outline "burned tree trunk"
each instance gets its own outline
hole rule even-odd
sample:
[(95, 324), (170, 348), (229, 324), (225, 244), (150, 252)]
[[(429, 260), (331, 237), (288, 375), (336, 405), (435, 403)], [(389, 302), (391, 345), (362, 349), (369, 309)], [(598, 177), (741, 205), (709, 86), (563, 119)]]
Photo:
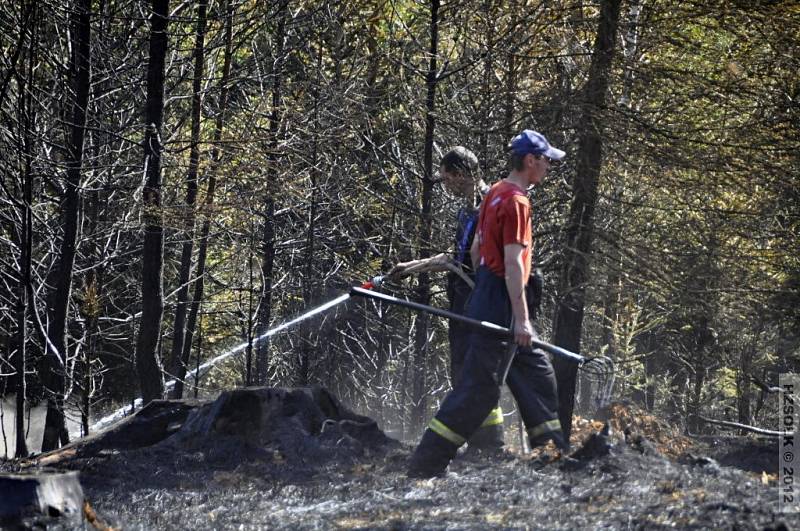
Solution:
[(78, 234), (78, 222), (80, 210), (80, 192), (87, 106), (89, 98), (91, 68), (90, 55), (91, 30), (90, 26), (91, 0), (77, 0), (72, 17), (73, 33), (71, 68), (73, 95), (70, 113), (71, 122), (66, 161), (66, 176), (61, 214), (63, 231), (58, 260), (51, 283), (54, 287), (48, 307), (48, 345), (44, 359), (43, 380), (48, 394), (47, 411), (42, 446), (43, 452), (70, 442), (64, 416), (64, 405), (66, 384), (67, 350), (66, 332), (68, 311), (72, 292), (72, 280)]
[[(16, 315), (17, 324), (16, 337), (17, 352), (14, 363), (16, 389), (15, 428), (16, 458), (25, 457), (29, 454), (25, 435), (26, 383), (25, 371), (27, 359), (27, 347), (28, 315), (33, 301), (31, 296), (33, 292), (32, 285), (32, 197), (33, 184), (32, 167), (32, 142), (30, 125), (34, 122), (33, 109), (31, 104), (32, 92), (25, 87), (26, 79), (22, 76), (18, 99), (18, 111), (21, 122), (25, 124), (22, 142), (22, 180), (21, 225), (16, 237), (20, 251), (20, 261), (19, 282), (17, 288)], [(29, 51), (28, 80), (32, 82), (35, 47), (32, 42)], [(35, 22), (35, 9), (30, 7)]]
[(202, 101), (202, 84), (204, 72), (205, 54), (204, 40), (206, 23), (207, 0), (199, 0), (197, 8), (197, 22), (195, 39), (193, 93), (191, 116), (191, 142), (189, 164), (186, 179), (185, 215), (184, 220), (184, 242), (182, 248), (179, 274), (177, 299), (171, 355), (171, 374), (176, 377), (176, 385), (172, 393), (176, 399), (182, 396), (183, 378), (187, 370), (182, 357), (189, 290), (189, 282), (194, 244), (195, 224), (195, 207), (198, 188), (197, 184), (199, 160), (199, 149)]
[[(438, 44), (439, 0), (430, 0), (430, 32), (429, 65), (426, 76), (426, 123), (422, 185), (421, 214), (419, 221), (419, 236), (420, 260), (431, 256), (432, 221), (433, 161), (433, 147), (435, 123), (435, 98), (438, 80), (437, 64)], [(426, 386), (428, 341), (430, 316), (423, 312), (418, 317), (415, 335), (413, 391), (412, 428), (415, 433), (421, 431), (427, 408), (427, 391)], [(430, 301), (430, 276), (423, 272), (419, 277), (416, 293), (417, 302), (427, 305)]]
[[(276, 166), (283, 95), (283, 69), (286, 39), (286, 23), (288, 15), (288, 0), (279, 3), (277, 16), (278, 20), (275, 36), (275, 54), (272, 90), (272, 111), (270, 117), (270, 135), (268, 161), (267, 190), (263, 215), (264, 220), (262, 244), (262, 259), (261, 270), (263, 285), (259, 303), (256, 327), (256, 338), (261, 337), (268, 331), (271, 318), (272, 300), (272, 286), (275, 252), (275, 213), (277, 170)], [(258, 342), (256, 350), (256, 382), (262, 385), (267, 382), (269, 361), (269, 341), (265, 338)]]
[(504, 138), (508, 139), (513, 137), (514, 131), (514, 115), (515, 97), (517, 90), (517, 73), (518, 67), (515, 54), (509, 53), (506, 58), (506, 75), (504, 91), (502, 129)]
[[(554, 323), (554, 344), (575, 352), (580, 352), (586, 286), (589, 276), (589, 255), (592, 247), (594, 215), (597, 198), (599, 177), (602, 164), (602, 135), (604, 120), (601, 114), (604, 107), (610, 78), (620, 11), (621, 0), (606, 0), (602, 2), (597, 34), (585, 94), (584, 112), (578, 130), (581, 131), (573, 198), (571, 203), (564, 245), (564, 260), (561, 268), (559, 296)], [(565, 436), (569, 439), (574, 399), (577, 367), (574, 363), (556, 358), (554, 362), (559, 392), (559, 417)]]
[(225, 30), (225, 48), (222, 75), (220, 81), (221, 90), (218, 109), (215, 124), (213, 147), (210, 158), (212, 164), (208, 174), (208, 184), (202, 212), (203, 220), (200, 234), (195, 279), (193, 285), (193, 294), (189, 309), (184, 339), (182, 346), (181, 361), (176, 374), (176, 384), (174, 392), (175, 397), (180, 398), (183, 394), (184, 386), (182, 381), (185, 376), (193, 341), (194, 333), (197, 324), (200, 305), (203, 299), (205, 270), (211, 221), (211, 209), (213, 205), (216, 188), (216, 177), (215, 173), (221, 159), (220, 148), (228, 100), (230, 71), (232, 58), (232, 22), (234, 10), (230, 0), (227, 5), (227, 12)]
[(163, 295), (163, 232), (161, 206), (161, 156), (162, 152), (161, 135), (164, 101), (165, 61), (168, 42), (167, 31), (169, 8), (169, 0), (153, 0), (152, 7), (147, 84), (147, 98), (145, 112), (144, 167), (146, 178), (143, 194), (144, 239), (142, 261), (142, 311), (135, 356), (138, 375), (144, 403), (162, 397), (164, 386), (157, 351), (160, 338), (164, 304)]
[(31, 180), (29, 163), (26, 168), (23, 185), (24, 193), (22, 219), (22, 226), (20, 231), (21, 267), (17, 298), (16, 317), (17, 322), (16, 341), (16, 354), (14, 361), (16, 401), (15, 414), (15, 441), (16, 447), (15, 454), (17, 458), (28, 456), (28, 452), (25, 434), (26, 381), (25, 375), (28, 313), (30, 301), (28, 299), (28, 286), (31, 281), (31, 211), (30, 204)]
[[(304, 262), (303, 301), (307, 306), (311, 306), (317, 284), (314, 273), (315, 238), (318, 203), (318, 183), (319, 171), (316, 165), (310, 171), (308, 226), (306, 230), (306, 245), (304, 255)], [(297, 385), (306, 386), (310, 381), (312, 347), (311, 338), (314, 334), (311, 323), (305, 323), (302, 329), (304, 332), (299, 349)], [(319, 116), (319, 110), (321, 94), (319, 89), (322, 77), (323, 55), (323, 49), (321, 41), (318, 46), (316, 83), (313, 90), (314, 103), (313, 112), (313, 123), (315, 124), (311, 151), (313, 161), (318, 161), (319, 145), (319, 132), (321, 128)]]

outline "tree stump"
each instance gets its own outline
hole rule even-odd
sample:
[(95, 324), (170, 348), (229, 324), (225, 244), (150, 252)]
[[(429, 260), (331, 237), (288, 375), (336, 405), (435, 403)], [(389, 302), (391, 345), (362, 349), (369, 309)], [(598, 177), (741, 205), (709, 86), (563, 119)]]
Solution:
[(398, 443), (384, 434), (373, 419), (356, 414), (342, 404), (332, 393), (320, 386), (297, 388), (250, 387), (223, 391), (215, 401), (179, 400), (154, 400), (131, 416), (92, 436), (77, 440), (62, 449), (39, 456), (34, 461), (40, 465), (50, 465), (91, 457), (110, 450), (123, 452), (150, 447), (170, 451), (182, 457), (198, 450), (219, 465), (235, 465), (245, 459), (241, 452), (253, 452), (249, 458), (258, 459), (275, 455), (302, 463), (317, 463), (331, 459), (357, 458), (371, 451), (380, 452)]
[(79, 480), (78, 472), (38, 472), (31, 474), (0, 474), (0, 522), (3, 526), (28, 528), (47, 518), (65, 518), (69, 520), (82, 520), (84, 496)]
[(277, 447), (288, 455), (312, 457), (314, 451), (333, 446), (349, 449), (350, 453), (361, 454), (367, 448), (378, 448), (393, 441), (380, 430), (374, 420), (354, 413), (340, 403), (334, 394), (319, 386), (292, 389), (261, 387), (241, 388), (222, 392), (214, 402), (199, 407), (191, 412), (179, 431), (167, 439), (164, 444), (192, 447), (207, 444), (209, 440), (222, 437), (235, 438), (253, 447)]

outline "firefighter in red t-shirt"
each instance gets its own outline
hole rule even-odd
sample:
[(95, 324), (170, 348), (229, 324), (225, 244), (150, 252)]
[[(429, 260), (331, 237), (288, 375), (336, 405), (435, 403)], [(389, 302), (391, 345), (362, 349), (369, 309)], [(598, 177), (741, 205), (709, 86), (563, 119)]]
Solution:
[[(532, 448), (552, 439), (561, 449), (567, 447), (562, 435), (557, 413), (557, 397), (554, 373), (548, 356), (540, 350), (531, 350), (531, 341), (536, 337), (525, 296), (525, 287), (531, 271), (532, 240), (530, 210), (526, 189), (542, 182), (552, 161), (563, 159), (564, 152), (551, 146), (544, 136), (534, 131), (525, 130), (513, 138), (509, 146), (511, 170), (507, 177), (494, 185), (481, 204), (477, 233), (471, 249), (472, 264), (478, 264), (475, 286), (465, 311), (468, 317), (507, 327), (513, 326), (514, 340), (519, 348), (507, 376), (506, 382), (519, 407)], [(460, 446), (465, 443), (497, 404), (500, 396), (499, 368), (507, 348), (502, 341), (481, 331), (474, 331), (469, 336), (467, 353), (459, 382), (447, 396), (426, 430), (410, 462), (408, 473), (410, 477), (431, 477), (443, 473)]]

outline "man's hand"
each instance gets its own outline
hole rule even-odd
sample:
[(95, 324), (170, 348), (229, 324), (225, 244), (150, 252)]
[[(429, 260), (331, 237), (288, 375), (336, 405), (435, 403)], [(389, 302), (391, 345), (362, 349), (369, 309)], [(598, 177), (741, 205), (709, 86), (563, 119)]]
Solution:
[(528, 347), (532, 346), (532, 340), (534, 336), (534, 331), (530, 321), (526, 320), (515, 321), (514, 326), (514, 339), (517, 344), (521, 346)]

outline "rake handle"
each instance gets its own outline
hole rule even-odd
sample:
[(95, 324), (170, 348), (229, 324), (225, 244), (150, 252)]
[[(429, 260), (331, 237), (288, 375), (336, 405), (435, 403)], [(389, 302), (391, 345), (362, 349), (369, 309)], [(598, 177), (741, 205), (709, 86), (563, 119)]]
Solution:
[[(352, 287), (350, 294), (354, 296), (360, 296), (374, 299), (443, 317), (455, 320), (504, 338), (513, 340), (514, 336), (513, 331), (509, 329), (490, 322), (473, 319), (450, 311), (395, 297), (385, 294), (357, 287)], [(532, 346), (539, 348), (569, 360), (581, 366), (587, 361), (585, 357), (552, 344), (532, 338)]]

